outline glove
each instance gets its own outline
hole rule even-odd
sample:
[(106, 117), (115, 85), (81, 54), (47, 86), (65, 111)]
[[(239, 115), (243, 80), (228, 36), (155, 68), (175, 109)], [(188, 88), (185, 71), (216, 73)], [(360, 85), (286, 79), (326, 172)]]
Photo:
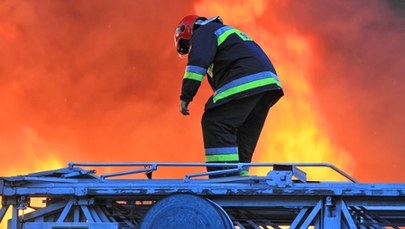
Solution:
[(182, 101), (181, 99), (180, 107), (180, 111), (183, 115), (187, 115), (191, 114), (189, 112), (188, 106), (190, 102)]

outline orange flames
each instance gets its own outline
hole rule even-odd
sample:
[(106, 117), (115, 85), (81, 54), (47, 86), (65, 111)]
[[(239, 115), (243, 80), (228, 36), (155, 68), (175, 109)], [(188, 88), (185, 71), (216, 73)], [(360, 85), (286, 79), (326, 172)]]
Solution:
[[(403, 136), (405, 127), (403, 120), (404, 109), (396, 101), (404, 96), (401, 87), (397, 84), (403, 82), (404, 62), (403, 54), (404, 48), (400, 41), (404, 39), (404, 9), (402, 5), (393, 1), (371, 1), (365, 7), (362, 2), (343, 3), (339, 1), (317, 1), (310, 3), (291, 1), (223, 1), (219, 2), (204, 0), (195, 3), (196, 12), (203, 15), (221, 15), (227, 23), (235, 25), (248, 33), (266, 50), (274, 62), (286, 92), (286, 96), (271, 110), (254, 158), (256, 162), (327, 162), (335, 165), (363, 181), (402, 181), (405, 174), (398, 159), (403, 157), (404, 144), (397, 136)], [(318, 179), (343, 179), (338, 175), (329, 171), (312, 170), (309, 176)]]
[[(45, 167), (53, 168), (65, 165), (70, 161), (194, 161), (200, 161), (204, 156), (195, 148), (202, 149), (198, 120), (183, 120), (178, 111), (178, 101), (180, 85), (178, 78), (184, 68), (183, 63), (177, 59), (173, 46), (173, 29), (179, 20), (172, 15), (182, 15), (184, 11), (193, 7), (185, 1), (181, 8), (173, 4), (159, 3), (166, 10), (158, 15), (152, 14), (156, 10), (155, 5), (148, 1), (128, 3), (123, 1), (119, 2), (100, 1), (96, 3), (81, 1), (74, 4), (66, 2), (44, 1), (37, 3), (26, 1), (17, 3), (13, 1), (3, 1), (0, 6), (0, 62), (0, 101), (1, 106), (0, 121), (0, 151), (2, 155), (2, 175), (9, 175), (26, 172)], [(179, 141), (187, 142), (186, 147), (179, 147)], [(53, 164), (45, 163), (54, 160)]]
[[(249, 34), (253, 34), (253, 38), (267, 51), (275, 64), (285, 90), (286, 96), (274, 107), (270, 113), (267, 124), (263, 131), (262, 137), (255, 155), (255, 162), (328, 162), (350, 172), (351, 166), (348, 154), (334, 143), (325, 127), (326, 123), (317, 104), (317, 99), (309, 79), (313, 64), (318, 57), (312, 46), (310, 37), (302, 34), (281, 21), (274, 18), (267, 24), (261, 25), (260, 21), (266, 8), (270, 8), (268, 1), (238, 1), (227, 4), (209, 1), (200, 1), (196, 6), (196, 11), (203, 15), (219, 14), (224, 18), (226, 23), (235, 24), (243, 29)], [(332, 171), (327, 170), (320, 173), (308, 174), (310, 179), (343, 179)], [(265, 173), (269, 169), (260, 169), (259, 174)]]
[[(403, 108), (401, 104), (403, 64), (403, 12), (390, 1), (371, 1), (365, 8), (359, 2), (347, 3), (335, 1), (308, 3), (277, 0), (273, 1), (177, 1), (175, 5), (164, 1), (79, 1), (75, 3), (43, 0), (39, 3), (28, 1), (15, 2), (6, 0), (0, 3), (0, 118), (1, 175), (12, 175), (65, 166), (69, 161), (104, 162), (138, 161), (177, 162), (203, 162), (203, 157), (200, 118), (205, 101), (211, 92), (205, 81), (191, 107), (191, 117), (183, 117), (177, 112), (181, 79), (186, 62), (178, 59), (173, 48), (173, 29), (184, 14), (193, 13), (208, 16), (221, 15), (224, 21), (245, 31), (263, 47), (274, 62), (287, 94), (271, 111), (254, 157), (254, 162), (329, 162), (363, 180), (400, 181), (405, 174), (400, 163), (403, 156)], [(331, 173), (321, 173), (314, 176), (319, 179), (335, 178)]]
[[(101, 162), (200, 162), (204, 161), (200, 122), (205, 100), (211, 93), (206, 81), (191, 106), (191, 117), (180, 116), (178, 104), (181, 79), (186, 62), (177, 58), (173, 45), (173, 30), (183, 15), (195, 13), (206, 16), (220, 15), (224, 21), (245, 31), (264, 48), (276, 66), (286, 94), (271, 111), (254, 156), (254, 162), (329, 162), (364, 181), (403, 181), (405, 172), (402, 168), (405, 124), (403, 118), (405, 111), (402, 104), (404, 79), (404, 8), (394, 1), (371, 0), (365, 5), (360, 1), (300, 1), (278, 0), (269, 1), (225, 0), (221, 1), (201, 0), (193, 2), (187, 0), (171, 1), (74, 1), (17, 1), (5, 0), (0, 3), (0, 133), (1, 175), (7, 176), (63, 167), (70, 161)], [(311, 170), (310, 179), (342, 179), (336, 174), (326, 171)], [(261, 174), (268, 171), (256, 170)]]

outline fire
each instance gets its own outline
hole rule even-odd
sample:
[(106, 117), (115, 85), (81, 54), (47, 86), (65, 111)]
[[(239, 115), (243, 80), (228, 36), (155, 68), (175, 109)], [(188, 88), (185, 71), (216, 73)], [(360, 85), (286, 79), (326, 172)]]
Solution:
[[(285, 163), (298, 162), (325, 162), (330, 163), (350, 173), (350, 159), (347, 153), (333, 142), (327, 128), (327, 123), (322, 116), (317, 106), (317, 99), (310, 82), (312, 68), (318, 57), (316, 51), (312, 45), (313, 38), (299, 33), (280, 21), (272, 22), (268, 25), (263, 25), (258, 22), (268, 4), (268, 1), (233, 1), (226, 4), (223, 0), (220, 4), (214, 1), (201, 1), (195, 5), (197, 14), (206, 15), (213, 15), (218, 14), (222, 16), (225, 22), (241, 28), (253, 37), (268, 53), (275, 65), (284, 88), (286, 96), (271, 110), (254, 158), (255, 162), (281, 162)], [(309, 171), (308, 178), (320, 180), (343, 179), (341, 176), (330, 170), (320, 172), (313, 168)], [(269, 168), (256, 170), (255, 173), (265, 174)], [(257, 22), (255, 27), (248, 26), (253, 22)], [(243, 8), (243, 13), (239, 10)]]
[[(33, 130), (27, 127), (22, 130), (23, 134), (20, 140), (18, 140), (20, 147), (18, 152), (23, 152), (23, 154), (13, 155), (13, 166), (9, 167), (5, 171), (3, 168), (1, 176), (10, 176), (23, 175), (35, 172), (62, 168), (67, 165), (62, 164), (57, 151), (49, 148), (48, 144), (45, 140), (40, 138)], [(12, 214), (10, 207), (9, 209), (4, 217), (3, 221), (0, 225), (0, 229), (7, 229), (7, 219), (10, 219)], [(28, 213), (33, 209), (27, 209), (23, 212)], [(22, 161), (26, 164), (23, 166), (19, 165)], [(23, 209), (18, 211), (22, 213)], [(0, 196), (0, 204), (2, 199)]]
[[(316, 95), (310, 81), (312, 71), (311, 66), (317, 60), (316, 51), (311, 45), (311, 40), (300, 34), (290, 32), (278, 37), (272, 37), (280, 42), (270, 49), (270, 52), (281, 48), (282, 52), (275, 51), (273, 57), (279, 61), (278, 73), (281, 78), (285, 78), (284, 88), (287, 94), (272, 111), (269, 116), (268, 124), (270, 128), (263, 131), (264, 146), (262, 143), (257, 160), (262, 161), (287, 162), (325, 162), (330, 163), (350, 173), (351, 171), (351, 162), (350, 157), (347, 152), (334, 142), (333, 135), (328, 129), (328, 124), (319, 109)], [(313, 170), (311, 173), (313, 179), (327, 180), (334, 179), (343, 179), (338, 174), (328, 170), (324, 172), (313, 172), (319, 170)]]
[(37, 135), (32, 129), (26, 127), (21, 130), (22, 134), (23, 133), (21, 137), (18, 141), (20, 145), (18, 151), (24, 154), (20, 154), (14, 158), (15, 162), (13, 163), (17, 164), (22, 161), (26, 162), (25, 166), (13, 166), (6, 170), (2, 170), (2, 176), (8, 176), (21, 175), (30, 173), (40, 171), (55, 169), (61, 168), (67, 166), (62, 163), (58, 152), (50, 147), (48, 142)]
[[(374, 181), (401, 181), (405, 175), (402, 163), (404, 148), (402, 138), (404, 132), (402, 99), (403, 95), (404, 50), (403, 41), (403, 9), (398, 1), (369, 1), (366, 7), (361, 1), (342, 2), (338, 0), (313, 2), (281, 0), (224, 0), (168, 1), (76, 1), (74, 5), (67, 1), (44, 0), (40, 2), (3, 0), (0, 4), (0, 130), (1, 176), (23, 174), (63, 167), (70, 161), (101, 162), (202, 162), (204, 157), (200, 123), (200, 118), (206, 98), (211, 94), (206, 81), (190, 107), (192, 116), (185, 118), (180, 115), (178, 109), (179, 92), (185, 61), (178, 60), (173, 45), (173, 31), (179, 20), (186, 14), (193, 13), (206, 16), (220, 15), (228, 23), (244, 31), (262, 46), (274, 62), (286, 94), (270, 113), (254, 156), (254, 162), (328, 162), (357, 177)], [(331, 171), (311, 172), (310, 179), (342, 179)], [(268, 170), (252, 171), (263, 174)], [(166, 176), (178, 174), (167, 172)]]

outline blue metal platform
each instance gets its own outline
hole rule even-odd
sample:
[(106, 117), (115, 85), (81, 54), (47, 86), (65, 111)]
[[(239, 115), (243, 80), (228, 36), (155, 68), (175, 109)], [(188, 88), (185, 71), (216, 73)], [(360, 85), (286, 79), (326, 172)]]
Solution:
[[(316, 163), (274, 164), (275, 163), (227, 164), (227, 170), (189, 174), (180, 179), (152, 179), (152, 174), (163, 167), (173, 168), (192, 167), (222, 166), (225, 164), (183, 163), (69, 163), (66, 168), (29, 174), (21, 176), (4, 177), (0, 178), (0, 194), (2, 198), (2, 207), (0, 211), (0, 220), (3, 220), (5, 214), (8, 210), (12, 211), (12, 218), (8, 220), (8, 229), (53, 229), (88, 228), (92, 229), (183, 228), (285, 228), (307, 228), (311, 226), (315, 228), (399, 228), (405, 226), (405, 183), (360, 183), (331, 164)], [(324, 167), (333, 170), (348, 181), (343, 182), (329, 181), (307, 181), (305, 169), (310, 167)], [(219, 173), (225, 175), (251, 167), (263, 167), (269, 170), (267, 176), (236, 176), (208, 179), (206, 176)], [(96, 175), (95, 169), (108, 167), (123, 168), (122, 171)], [(126, 175), (145, 174), (144, 178), (124, 178)], [(33, 205), (34, 198), (44, 202), (40, 207)]]

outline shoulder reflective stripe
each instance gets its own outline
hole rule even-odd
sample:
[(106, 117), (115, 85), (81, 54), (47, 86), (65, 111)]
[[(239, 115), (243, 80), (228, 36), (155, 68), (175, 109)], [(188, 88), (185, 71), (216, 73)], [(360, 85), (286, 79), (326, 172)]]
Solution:
[(218, 89), (215, 93), (213, 97), (213, 102), (215, 103), (219, 100), (240, 92), (255, 88), (272, 84), (275, 84), (281, 87), (281, 83), (279, 81), (277, 76), (273, 73), (269, 71), (246, 76), (231, 82)]
[(231, 34), (236, 34), (243, 40), (253, 40), (244, 33), (239, 30), (229, 26), (224, 26), (216, 31), (215, 34), (217, 37), (217, 44), (218, 46), (222, 44)]
[(238, 153), (238, 147), (220, 147), (218, 148), (207, 148), (205, 149), (205, 153), (206, 155), (219, 154), (231, 154)]
[(186, 67), (186, 71), (183, 78), (186, 79), (190, 79), (200, 81), (202, 81), (205, 75), (207, 70), (204, 68), (197, 66), (191, 65), (187, 65)]
[(233, 161), (238, 162), (239, 160), (239, 155), (237, 154), (220, 154), (218, 155), (206, 155), (206, 162), (231, 162)]
[(216, 34), (217, 38), (221, 36), (222, 34), (228, 30), (233, 29), (233, 27), (229, 26), (224, 26), (215, 31), (215, 36)]

